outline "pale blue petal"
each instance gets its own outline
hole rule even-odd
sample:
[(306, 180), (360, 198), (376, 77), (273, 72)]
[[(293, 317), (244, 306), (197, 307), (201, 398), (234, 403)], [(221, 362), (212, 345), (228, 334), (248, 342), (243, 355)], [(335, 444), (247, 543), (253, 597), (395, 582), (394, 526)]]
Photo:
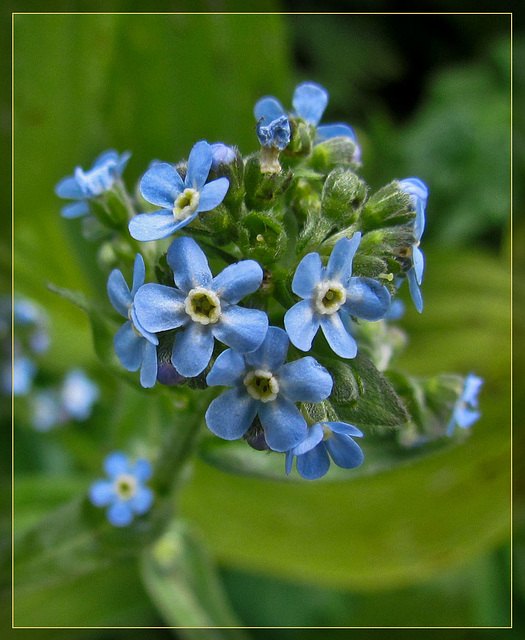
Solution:
[(303, 455), (317, 446), (324, 438), (324, 431), (321, 423), (317, 423), (308, 428), (308, 434), (304, 440), (298, 445), (291, 450), (290, 453), (295, 456)]
[(206, 256), (197, 243), (192, 238), (186, 237), (181, 237), (175, 239), (171, 244), (167, 253), (167, 262), (174, 272), (175, 283), (183, 292), (188, 292), (192, 289), (200, 286), (209, 288), (211, 286), (212, 276)]
[(60, 181), (55, 187), (55, 191), (56, 195), (62, 198), (78, 200), (84, 198), (84, 194), (79, 184), (74, 176), (68, 176)]
[(143, 515), (145, 513), (150, 509), (154, 499), (154, 495), (151, 489), (147, 487), (138, 486), (136, 492), (128, 501), (130, 507), (132, 511), (139, 515)]
[(257, 413), (257, 406), (259, 403), (249, 396), (245, 389), (235, 388), (227, 391), (212, 401), (205, 415), (207, 425), (211, 432), (223, 439), (228, 440), (235, 440), (241, 438), (249, 429)]
[(144, 340), (142, 344), (142, 362), (140, 372), (140, 382), (143, 388), (150, 388), (155, 385), (157, 378), (157, 350), (155, 345), (146, 340)]
[(310, 402), (315, 403), (320, 402), (328, 397), (332, 391), (333, 383), (330, 373), (313, 358), (308, 356), (292, 362), (284, 364), (277, 372), (280, 389), (284, 396), (295, 402)]
[(268, 123), (277, 119), (281, 116), (286, 115), (286, 112), (281, 103), (275, 98), (271, 96), (267, 96), (260, 99), (256, 104), (254, 108), (254, 114), (257, 121), (263, 118), (266, 123)]
[(115, 173), (119, 176), (121, 176), (131, 156), (131, 152), (124, 152), (117, 161), (115, 168)]
[(353, 259), (361, 241), (361, 233), (356, 231), (351, 238), (343, 237), (335, 244), (328, 262), (326, 270), (326, 279), (333, 280), (340, 282), (345, 287), (352, 274), (352, 267)]
[(145, 459), (137, 459), (133, 465), (131, 472), (134, 477), (141, 482), (146, 482), (151, 477), (152, 473), (152, 469), (151, 465), (149, 461)]
[(357, 140), (354, 129), (349, 125), (345, 123), (336, 123), (332, 124), (320, 125), (316, 131), (316, 142), (320, 142), (337, 137), (349, 137), (355, 144)]
[(61, 216), (67, 219), (72, 219), (80, 217), (85, 215), (89, 213), (89, 207), (86, 201), (82, 200), (82, 201), (77, 202), (67, 205), (61, 209)]
[(322, 441), (319, 445), (310, 451), (298, 457), (297, 458), (297, 471), (302, 477), (308, 480), (313, 480), (321, 478), (328, 472), (330, 465), (330, 460), (323, 442)]
[(187, 172), (185, 180), (185, 187), (195, 189), (200, 192), (202, 189), (208, 177), (212, 162), (212, 150), (210, 145), (205, 141), (200, 141), (194, 145), (189, 155), (187, 166)]
[(158, 163), (146, 171), (141, 180), (140, 185), (140, 191), (145, 200), (160, 207), (172, 210), (174, 206), (175, 201), (180, 193), (184, 190), (184, 184), (180, 176), (173, 166), (167, 163)]
[(111, 505), (107, 511), (107, 517), (109, 521), (113, 526), (120, 527), (128, 526), (133, 521), (133, 513), (129, 502), (119, 501)]
[(421, 286), (423, 278), (425, 264), (424, 255), (422, 251), (417, 246), (413, 246), (413, 263), (417, 282)]
[(347, 298), (342, 308), (350, 315), (363, 319), (371, 321), (375, 321), (383, 318), (389, 309), (391, 304), (391, 297), (387, 288), (374, 279), (363, 277), (351, 277), (346, 288)]
[(309, 82), (305, 82), (298, 86), (295, 90), (292, 103), (296, 114), (304, 120), (316, 126), (320, 121), (328, 103), (328, 92), (318, 84)]
[(477, 397), (482, 386), (484, 382), (483, 379), (473, 374), (469, 374), (465, 380), (463, 393), (461, 397), (463, 401), (470, 404), (474, 407), (478, 407), (478, 399)]
[(100, 507), (108, 506), (116, 497), (113, 481), (99, 480), (92, 484), (89, 490), (89, 498), (93, 505)]
[[(139, 214), (133, 217), (130, 221), (128, 226), (130, 234), (133, 238), (139, 241), (152, 241), (166, 238), (173, 234), (181, 225), (173, 216), (172, 212), (168, 210), (163, 210), (158, 212)], [(185, 220), (185, 225), (190, 220)]]
[(327, 425), (334, 433), (343, 434), (355, 437), (362, 437), (363, 433), (359, 429), (354, 426), (347, 423), (339, 422), (327, 422), (323, 421), (322, 425), (323, 424)]
[(211, 370), (207, 376), (206, 381), (209, 386), (237, 386), (241, 384), (243, 379), (246, 374), (246, 365), (243, 355), (232, 349), (228, 349), (219, 355), (214, 364)]
[(110, 454), (105, 458), (103, 465), (106, 474), (112, 479), (116, 479), (116, 477), (122, 474), (126, 474), (130, 472), (127, 455), (122, 452), (118, 451)]
[(172, 352), (172, 364), (183, 377), (194, 377), (198, 375), (205, 369), (209, 362), (213, 351), (214, 343), (214, 338), (209, 326), (204, 326), (196, 322), (191, 322), (177, 333)]
[(258, 290), (263, 278), (263, 271), (259, 264), (253, 260), (245, 260), (228, 266), (214, 278), (211, 284), (211, 288), (215, 291), (220, 298), (232, 304), (236, 304), (244, 297)]
[(109, 163), (114, 165), (118, 160), (118, 152), (115, 150), (108, 150), (101, 153), (95, 160), (90, 170), (92, 171), (101, 167)]
[(340, 434), (334, 433), (331, 437), (324, 441), (325, 446), (336, 465), (345, 469), (352, 469), (361, 465), (364, 459), (364, 454), (359, 446), (349, 435)]
[(185, 311), (184, 304), (185, 294), (174, 288), (163, 285), (152, 283), (147, 283), (140, 288), (135, 296), (134, 306), (134, 310), (141, 326), (149, 332), (155, 333), (180, 327), (185, 323), (189, 321), (189, 317)]
[(481, 413), (479, 411), (475, 411), (468, 409), (465, 407), (460, 407), (456, 409), (454, 416), (456, 423), (462, 428), (467, 428), (471, 426), (481, 417)]
[(120, 270), (114, 269), (110, 274), (108, 278), (107, 289), (108, 296), (113, 307), (117, 310), (119, 314), (126, 318), (128, 317), (128, 313), (129, 307), (134, 303), (128, 285), (125, 280), (123, 275)]
[(324, 279), (324, 268), (320, 257), (318, 253), (310, 253), (303, 258), (299, 264), (294, 275), (292, 283), (292, 291), (302, 298), (308, 298), (312, 297), (316, 286)]
[(299, 445), (306, 437), (308, 432), (306, 421), (299, 410), (292, 401), (280, 395), (275, 400), (265, 403), (259, 403), (258, 411), (261, 423), (264, 429), (265, 438), (268, 445), (272, 450), (280, 452), (285, 452)]
[(285, 362), (289, 346), (289, 339), (285, 331), (277, 327), (270, 326), (263, 342), (258, 349), (244, 356), (246, 364), (252, 367), (266, 369), (271, 372), (275, 371)]
[(123, 367), (127, 370), (133, 372), (138, 370), (141, 364), (142, 358), (142, 343), (145, 339), (141, 336), (136, 334), (132, 327), (132, 323), (128, 321), (119, 329), (114, 338), (114, 345), (115, 351)]
[(314, 313), (311, 300), (302, 300), (290, 308), (285, 314), (284, 321), (285, 328), (292, 344), (303, 351), (309, 351), (320, 324), (319, 314)]
[(159, 341), (157, 337), (154, 333), (149, 332), (143, 327), (138, 319), (136, 312), (134, 304), (131, 308), (131, 312), (130, 314), (132, 323), (137, 331), (150, 343), (154, 345), (158, 345)]
[(131, 296), (134, 297), (140, 287), (144, 284), (145, 278), (145, 265), (144, 260), (141, 254), (136, 254), (134, 264), (133, 277), (133, 281), (131, 293)]
[(199, 203), (196, 211), (201, 212), (210, 211), (219, 205), (223, 200), (229, 188), (229, 181), (227, 177), (222, 177), (205, 184), (200, 194)]
[(421, 292), (419, 285), (417, 281), (417, 277), (415, 272), (415, 268), (411, 268), (407, 273), (408, 280), (410, 293), (415, 306), (418, 312), (422, 313), (423, 309), (423, 300)]
[(215, 338), (235, 350), (244, 353), (253, 351), (259, 347), (265, 338), (268, 328), (268, 318), (265, 312), (257, 309), (243, 308), (236, 305), (223, 306), (220, 320), (211, 326), (211, 330)]
[(357, 355), (357, 344), (353, 337), (348, 333), (338, 313), (321, 316), (320, 321), (321, 327), (329, 345), (334, 352), (341, 357), (350, 359)]

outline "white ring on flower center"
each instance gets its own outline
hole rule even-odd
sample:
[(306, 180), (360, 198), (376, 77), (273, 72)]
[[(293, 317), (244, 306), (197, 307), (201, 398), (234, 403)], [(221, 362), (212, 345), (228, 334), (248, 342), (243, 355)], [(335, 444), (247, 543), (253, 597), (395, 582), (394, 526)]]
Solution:
[(191, 216), (196, 210), (199, 204), (200, 196), (199, 192), (196, 189), (188, 188), (181, 192), (175, 201), (173, 209), (173, 215), (176, 220), (183, 220)]
[(221, 305), (220, 300), (216, 293), (203, 287), (197, 287), (189, 291), (184, 303), (186, 312), (193, 321), (205, 325), (216, 323), (220, 319), (221, 313)]
[(250, 372), (245, 376), (243, 380), (248, 392), (251, 397), (264, 403), (275, 400), (279, 391), (279, 385), (277, 380), (270, 371), (259, 369)]
[(137, 480), (134, 475), (128, 474), (121, 474), (117, 476), (114, 482), (114, 488), (115, 492), (120, 499), (125, 500), (129, 500), (135, 495), (137, 487)]
[(347, 295), (346, 291), (340, 282), (333, 280), (326, 280), (319, 283), (315, 289), (313, 299), (314, 310), (323, 315), (336, 313), (346, 301)]

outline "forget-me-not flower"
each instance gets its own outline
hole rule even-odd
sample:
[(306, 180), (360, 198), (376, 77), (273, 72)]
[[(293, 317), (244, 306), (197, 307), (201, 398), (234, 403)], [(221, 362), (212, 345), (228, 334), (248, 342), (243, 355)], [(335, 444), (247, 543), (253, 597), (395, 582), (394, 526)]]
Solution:
[(477, 411), (478, 405), (478, 395), (484, 380), (473, 374), (469, 374), (465, 379), (464, 386), (461, 394), (454, 406), (451, 418), (447, 428), (447, 435), (452, 436), (456, 425), (462, 428), (467, 428), (471, 426), (481, 417), (481, 412)]
[(129, 230), (132, 237), (140, 241), (148, 241), (162, 239), (168, 237), (194, 220), (200, 212), (204, 212), (214, 209), (222, 202), (229, 188), (229, 181), (225, 176), (205, 184), (213, 163), (213, 151), (211, 145), (204, 141), (200, 141), (193, 146), (188, 159), (186, 176), (184, 180), (171, 164), (160, 162), (151, 167), (141, 179), (140, 190), (145, 200), (163, 208), (159, 211), (140, 214), (133, 217), (129, 224)]
[(422, 283), (425, 263), (424, 260), (424, 255), (419, 247), (421, 238), (425, 227), (425, 212), (428, 195), (428, 188), (419, 178), (407, 178), (399, 182), (399, 187), (406, 193), (410, 195), (412, 204), (415, 210), (416, 214), (414, 225), (414, 235), (416, 242), (410, 249), (410, 256), (412, 260), (412, 267), (408, 270), (407, 275), (411, 297), (417, 310), (421, 313), (423, 309), (423, 300), (420, 288)]
[(107, 289), (110, 300), (114, 308), (124, 317), (128, 320), (115, 335), (114, 342), (115, 351), (122, 365), (129, 371), (135, 372), (140, 368), (140, 382), (143, 387), (147, 388), (155, 386), (157, 374), (157, 350), (158, 338), (143, 327), (137, 317), (135, 306), (135, 300), (137, 292), (144, 283), (145, 277), (145, 264), (141, 255), (137, 253), (134, 264), (133, 281), (131, 291), (120, 270), (114, 269), (108, 278)]
[(61, 399), (63, 406), (69, 417), (82, 421), (88, 419), (92, 412), (93, 406), (98, 400), (100, 395), (100, 391), (97, 385), (80, 369), (74, 369), (67, 374), (63, 382), (61, 392)]
[(212, 156), (211, 170), (217, 170), (221, 164), (229, 165), (229, 164), (233, 163), (236, 157), (236, 153), (233, 148), (220, 142), (211, 144)]
[(352, 425), (341, 422), (321, 422), (313, 425), (309, 428), (307, 438), (296, 447), (286, 452), (286, 474), (291, 473), (294, 457), (297, 458), (297, 471), (304, 479), (318, 479), (326, 474), (330, 466), (330, 457), (337, 466), (346, 469), (352, 469), (360, 466), (364, 459), (364, 455), (358, 444), (354, 441), (352, 437), (362, 437), (363, 433)]
[(61, 208), (61, 215), (66, 218), (78, 218), (89, 213), (88, 200), (100, 195), (113, 187), (115, 181), (119, 179), (131, 155), (128, 151), (120, 155), (114, 150), (108, 150), (101, 154), (95, 161), (90, 170), (84, 172), (80, 166), (76, 168), (74, 175), (66, 177), (57, 184), (55, 192), (59, 197), (78, 201)]
[(268, 317), (262, 310), (241, 307), (237, 304), (241, 299), (257, 290), (262, 282), (263, 272), (259, 264), (252, 260), (246, 260), (227, 266), (218, 276), (213, 277), (205, 254), (191, 237), (180, 237), (173, 241), (167, 252), (167, 261), (174, 273), (175, 288), (159, 284), (149, 283), (140, 288), (135, 298), (135, 306), (139, 323), (147, 330), (155, 333), (178, 328), (173, 346), (171, 360), (173, 365), (182, 376), (195, 377), (205, 369), (209, 362), (213, 351), (215, 339), (241, 352), (255, 351), (262, 342), (268, 329)]
[(305, 357), (285, 364), (289, 345), (289, 338), (282, 329), (270, 326), (264, 341), (256, 351), (246, 354), (230, 349), (219, 355), (206, 379), (209, 386), (226, 386), (233, 387), (212, 401), (205, 415), (208, 428), (216, 435), (227, 440), (240, 439), (249, 429), (254, 419), (258, 414), (267, 444), (273, 450), (283, 452), (293, 448), (307, 437), (307, 422), (295, 404), (299, 402), (318, 403), (327, 398), (332, 390), (333, 382), (330, 373), (312, 357)]
[(351, 239), (343, 237), (335, 244), (325, 269), (318, 253), (310, 253), (301, 260), (293, 277), (292, 290), (303, 299), (288, 310), (284, 319), (285, 327), (292, 343), (298, 348), (304, 351), (309, 351), (313, 340), (320, 326), (333, 352), (344, 358), (354, 358), (357, 354), (357, 343), (347, 329), (350, 324), (350, 316), (373, 321), (383, 318), (390, 307), (391, 298), (388, 289), (376, 280), (366, 277), (352, 277), (352, 267), (353, 259), (361, 241), (361, 232), (356, 232)]
[(153, 501), (153, 491), (143, 484), (150, 478), (152, 472), (150, 463), (144, 459), (138, 459), (133, 465), (123, 452), (114, 452), (106, 457), (104, 461), (104, 468), (109, 480), (98, 480), (91, 485), (89, 492), (90, 501), (97, 507), (107, 507), (107, 518), (112, 525), (118, 527), (128, 526), (132, 521), (135, 515), (142, 515), (150, 509)]

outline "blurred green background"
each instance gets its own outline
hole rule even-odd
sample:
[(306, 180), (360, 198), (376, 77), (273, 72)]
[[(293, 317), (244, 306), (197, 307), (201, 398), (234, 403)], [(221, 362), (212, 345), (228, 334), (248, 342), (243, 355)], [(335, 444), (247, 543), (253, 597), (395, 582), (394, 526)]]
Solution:
[[(82, 241), (79, 221), (61, 220), (53, 186), (78, 165), (87, 168), (104, 148), (133, 151), (125, 177), (131, 187), (154, 158), (176, 163), (200, 139), (238, 145), (244, 154), (257, 149), (252, 108), (261, 95), (275, 94), (288, 108), (297, 82), (316, 80), (331, 93), (323, 122), (346, 121), (354, 126), (363, 149), (363, 176), (374, 190), (390, 180), (417, 175), (430, 186), (423, 250), (428, 260), (424, 286), (425, 310), (420, 317), (409, 302), (403, 324), (411, 339), (398, 367), (414, 375), (473, 371), (486, 380), (481, 397), (483, 416), (464, 445), (390, 471), (348, 482), (285, 484), (231, 476), (197, 461), (181, 496), (180, 513), (191, 522), (218, 564), (229, 601), (243, 626), (316, 627), (506, 627), (510, 625), (510, 538), (511, 492), (510, 454), (511, 56), (509, 15), (116, 15), (111, 12), (144, 10), (128, 2), (90, 2), (88, 11), (105, 11), (110, 15), (14, 15), (14, 289), (40, 302), (52, 317), (52, 348), (41, 364), (49, 380), (80, 364), (102, 385), (103, 398), (91, 421), (42, 435), (15, 421), (15, 531), (17, 539), (45, 529), (40, 520), (85, 490), (98, 474), (103, 454), (112, 445), (108, 431), (117, 383), (95, 359), (87, 320), (78, 309), (46, 290), (46, 281), (105, 297), (105, 277), (96, 265), (95, 249)], [(140, 581), (139, 565), (121, 557), (112, 565), (86, 562), (71, 573), (57, 557), (25, 557), (20, 571), (31, 578), (15, 595), (16, 626), (163, 626), (174, 622)], [(514, 624), (522, 625), (525, 593), (524, 504), (517, 486), (514, 509)], [(245, 11), (236, 2), (180, 2), (154, 7), (160, 11)], [(522, 181), (514, 181), (514, 233), (515, 271), (523, 258)], [(524, 37), (514, 31), (514, 102), (522, 99)], [(514, 171), (524, 169), (523, 109), (514, 108)], [(317, 11), (313, 3), (262, 1), (256, 11)], [(3, 289), (10, 289), (9, 219), (0, 238)], [(516, 359), (515, 416), (523, 411), (523, 365)], [(151, 425), (143, 394), (129, 390), (126, 400)], [(516, 297), (515, 348), (520, 349), (522, 296)], [(6, 444), (1, 473), (8, 496), (10, 449)], [(68, 632), (91, 637), (118, 637), (126, 631)], [(81, 3), (56, 2), (53, 11), (81, 11)], [(347, 2), (323, 4), (323, 11), (353, 11)], [(8, 578), (2, 620), (10, 619)], [(454, 9), (444, 0), (428, 8), (438, 11)], [(11, 535), (7, 516), (3, 521), (6, 548)], [(516, 428), (515, 451), (523, 444), (523, 433)], [(271, 637), (284, 638), (293, 632), (275, 629)], [(488, 639), (497, 631), (475, 632)], [(387, 10), (378, 1), (370, 10)], [(11, 134), (4, 122), (4, 142)], [(523, 290), (515, 277), (516, 296)], [(254, 639), (265, 632), (251, 629)], [(301, 638), (319, 633), (304, 630)]]

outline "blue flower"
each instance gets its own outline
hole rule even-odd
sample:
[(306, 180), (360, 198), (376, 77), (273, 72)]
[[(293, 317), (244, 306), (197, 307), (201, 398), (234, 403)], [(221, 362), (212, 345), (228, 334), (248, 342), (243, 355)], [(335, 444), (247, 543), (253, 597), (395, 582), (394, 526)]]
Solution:
[(352, 469), (360, 466), (364, 459), (363, 453), (360, 447), (352, 438), (364, 436), (362, 432), (354, 426), (341, 422), (323, 422), (312, 425), (309, 429), (306, 439), (297, 446), (286, 453), (286, 474), (291, 473), (294, 457), (297, 457), (297, 471), (304, 479), (318, 479), (326, 474), (330, 466), (330, 457), (337, 466), (346, 469)]
[(211, 170), (217, 170), (222, 163), (228, 165), (234, 162), (236, 157), (236, 153), (233, 148), (222, 143), (211, 143), (212, 159)]
[(478, 406), (478, 395), (484, 380), (473, 374), (469, 374), (465, 380), (463, 389), (461, 394), (454, 406), (451, 418), (447, 428), (447, 435), (452, 436), (456, 425), (462, 428), (467, 428), (471, 426), (481, 417), (481, 413), (476, 410)]
[(12, 362), (12, 366), (5, 366), (2, 376), (2, 385), (3, 391), (7, 394), (11, 393), (15, 396), (20, 396), (27, 395), (30, 391), (33, 385), (33, 381), (37, 372), (37, 368), (34, 362), (30, 359), (24, 356), (19, 356), (15, 355)]
[(33, 427), (38, 431), (42, 432), (46, 432), (57, 426), (61, 425), (67, 421), (67, 416), (61, 402), (60, 396), (56, 390), (52, 389), (48, 389), (38, 392), (33, 395), (30, 400), (31, 419)]
[(246, 260), (230, 265), (214, 278), (211, 273), (205, 254), (194, 240), (188, 237), (180, 237), (173, 241), (167, 253), (167, 262), (173, 271), (176, 288), (150, 283), (141, 287), (135, 298), (135, 307), (139, 322), (147, 331), (156, 332), (178, 329), (173, 346), (171, 359), (174, 367), (183, 377), (195, 377), (205, 369), (211, 358), (215, 339), (241, 352), (255, 351), (262, 342), (268, 329), (268, 317), (262, 310), (241, 307), (236, 304), (247, 295), (255, 292), (262, 282), (263, 272), (258, 263), (252, 260)]
[(131, 155), (128, 151), (120, 155), (115, 150), (110, 150), (103, 153), (97, 158), (89, 171), (84, 172), (80, 166), (76, 168), (74, 175), (66, 177), (57, 184), (55, 192), (59, 197), (78, 201), (62, 208), (61, 215), (66, 218), (75, 218), (89, 214), (88, 200), (97, 196), (111, 189), (115, 181), (119, 179)]
[(298, 265), (292, 283), (292, 290), (303, 299), (288, 310), (284, 319), (285, 327), (292, 343), (298, 348), (304, 351), (309, 351), (313, 340), (320, 326), (333, 352), (344, 358), (354, 358), (357, 354), (357, 343), (347, 329), (350, 324), (350, 316), (373, 321), (384, 317), (390, 307), (391, 298), (388, 289), (375, 280), (367, 277), (352, 277), (352, 262), (361, 240), (361, 232), (356, 232), (351, 239), (343, 237), (335, 245), (325, 269), (318, 253), (311, 253), (305, 256)]
[(153, 501), (153, 492), (143, 484), (151, 477), (151, 466), (147, 460), (141, 458), (132, 464), (123, 452), (115, 452), (106, 457), (104, 464), (104, 469), (110, 480), (98, 480), (91, 485), (89, 492), (90, 501), (97, 507), (107, 507), (107, 518), (112, 525), (118, 527), (128, 526), (132, 521), (135, 515), (142, 515), (150, 509)]
[(407, 273), (410, 291), (412, 299), (417, 310), (421, 313), (423, 309), (423, 300), (420, 288), (422, 283), (425, 263), (423, 254), (419, 247), (421, 238), (425, 227), (425, 212), (428, 195), (428, 188), (419, 178), (408, 178), (399, 182), (399, 186), (403, 191), (411, 196), (411, 201), (416, 213), (414, 225), (414, 236), (416, 241), (410, 250), (412, 261), (412, 266)]
[(99, 398), (100, 394), (98, 386), (91, 380), (86, 375), (81, 369), (76, 369), (71, 371), (67, 374), (62, 386), (61, 393), (62, 404), (69, 417), (82, 421), (88, 419), (91, 415), (93, 406)]
[(307, 432), (307, 423), (295, 403), (300, 402), (319, 403), (330, 395), (333, 384), (330, 374), (313, 357), (306, 357), (285, 364), (289, 343), (286, 333), (278, 327), (269, 327), (265, 340), (256, 351), (244, 355), (232, 349), (227, 350), (218, 357), (206, 379), (208, 385), (233, 387), (212, 401), (205, 415), (208, 428), (216, 435), (227, 440), (239, 439), (248, 431), (254, 419), (258, 414), (268, 446), (273, 450), (283, 452), (293, 448), (305, 439)]
[(147, 388), (155, 385), (157, 373), (157, 350), (158, 338), (144, 329), (137, 317), (134, 303), (137, 292), (145, 280), (145, 264), (141, 255), (137, 253), (134, 264), (133, 283), (131, 292), (120, 270), (114, 269), (108, 278), (107, 289), (110, 300), (114, 308), (124, 317), (128, 320), (115, 335), (114, 342), (115, 351), (122, 365), (129, 371), (135, 372), (140, 368), (140, 381), (142, 386)]
[(214, 209), (222, 202), (229, 188), (229, 181), (225, 176), (205, 184), (213, 163), (213, 149), (206, 141), (200, 141), (193, 146), (188, 159), (186, 176), (184, 181), (175, 168), (167, 163), (158, 163), (151, 167), (143, 176), (140, 185), (140, 191), (145, 200), (163, 208), (159, 211), (137, 215), (129, 222), (129, 230), (132, 237), (140, 241), (148, 241), (166, 238), (193, 221), (199, 213)]

